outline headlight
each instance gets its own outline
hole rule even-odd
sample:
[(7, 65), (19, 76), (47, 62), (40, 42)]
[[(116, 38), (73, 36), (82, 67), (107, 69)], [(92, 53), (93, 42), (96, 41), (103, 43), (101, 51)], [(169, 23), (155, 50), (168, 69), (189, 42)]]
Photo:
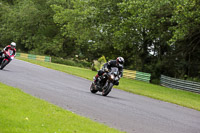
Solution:
[(113, 80), (115, 78), (114, 75), (112, 75), (109, 77)]

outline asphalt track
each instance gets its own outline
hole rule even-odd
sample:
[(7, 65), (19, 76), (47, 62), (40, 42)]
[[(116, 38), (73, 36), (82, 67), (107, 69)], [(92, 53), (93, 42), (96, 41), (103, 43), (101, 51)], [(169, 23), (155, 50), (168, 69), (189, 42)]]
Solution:
[(133, 94), (116, 89), (113, 89), (110, 94), (106, 97), (100, 95), (100, 93), (94, 94), (90, 93), (89, 89), (91, 81), (78, 77), (61, 72), (53, 70), (29, 63), (15, 59), (9, 65), (5, 67), (5, 69), (0, 71), (0, 82), (4, 83), (8, 85), (22, 89), (25, 92), (50, 102), (61, 107), (65, 109), (76, 113), (82, 116), (88, 117), (93, 120), (103, 123), (111, 127), (130, 133), (200, 133), (200, 111), (198, 111), (173, 104), (153, 99), (146, 97)]

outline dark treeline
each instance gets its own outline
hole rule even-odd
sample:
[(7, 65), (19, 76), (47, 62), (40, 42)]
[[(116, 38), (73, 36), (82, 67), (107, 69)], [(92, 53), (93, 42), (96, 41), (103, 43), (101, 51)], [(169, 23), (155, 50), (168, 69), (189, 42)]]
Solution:
[(113, 59), (119, 56), (123, 56), (126, 59), (125, 68), (132, 69), (145, 72), (152, 73), (153, 83), (159, 78), (160, 74), (183, 79), (186, 74), (189, 78), (200, 79), (200, 0), (0, 0), (0, 47), (3, 47), (13, 41), (17, 42), (17, 50), (35, 54), (40, 54), (65, 58), (72, 58), (77, 55), (82, 60), (86, 60), (91, 62), (99, 58), (103, 55), (108, 59)]

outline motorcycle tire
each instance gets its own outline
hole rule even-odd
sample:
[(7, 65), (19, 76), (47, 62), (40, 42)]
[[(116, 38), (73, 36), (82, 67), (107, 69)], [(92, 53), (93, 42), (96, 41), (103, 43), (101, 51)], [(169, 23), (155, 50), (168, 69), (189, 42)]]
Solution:
[(113, 83), (108, 83), (107, 87), (104, 89), (103, 88), (102, 95), (103, 96), (107, 96), (110, 92), (113, 86)]
[(1, 65), (0, 69), (3, 70), (3, 68), (10, 62), (7, 60), (3, 60), (1, 64)]
[(92, 81), (91, 87), (90, 85), (90, 89), (91, 93), (95, 93), (99, 90), (95, 90), (95, 85)]

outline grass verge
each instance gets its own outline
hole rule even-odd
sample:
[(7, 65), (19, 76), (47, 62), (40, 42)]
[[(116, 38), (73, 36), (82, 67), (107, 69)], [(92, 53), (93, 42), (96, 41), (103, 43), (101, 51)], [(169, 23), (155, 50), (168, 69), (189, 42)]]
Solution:
[(63, 109), (38, 98), (33, 97), (30, 95), (23, 92), (19, 89), (8, 86), (1, 83), (0, 84), (0, 133), (25, 133), (29, 132), (36, 133), (89, 133), (116, 133), (121, 132), (102, 124), (97, 123), (89, 119), (75, 114), (69, 111)]
[[(168, 102), (176, 104), (190, 108), (200, 111), (200, 95), (198, 94), (186, 91), (173, 89), (164, 87), (158, 85), (150, 84), (145, 82), (134, 80), (129, 79), (125, 78), (122, 78), (120, 81), (120, 85), (114, 87), (116, 88), (133, 93), (141, 95), (146, 96)], [(91, 80), (97, 73), (89, 69), (87, 69), (76, 67), (64, 65), (53, 63), (37, 61), (38, 60), (33, 60), (21, 58), (18, 57), (18, 59), (19, 59), (32, 63), (49, 68), (67, 73), (81, 77)]]

